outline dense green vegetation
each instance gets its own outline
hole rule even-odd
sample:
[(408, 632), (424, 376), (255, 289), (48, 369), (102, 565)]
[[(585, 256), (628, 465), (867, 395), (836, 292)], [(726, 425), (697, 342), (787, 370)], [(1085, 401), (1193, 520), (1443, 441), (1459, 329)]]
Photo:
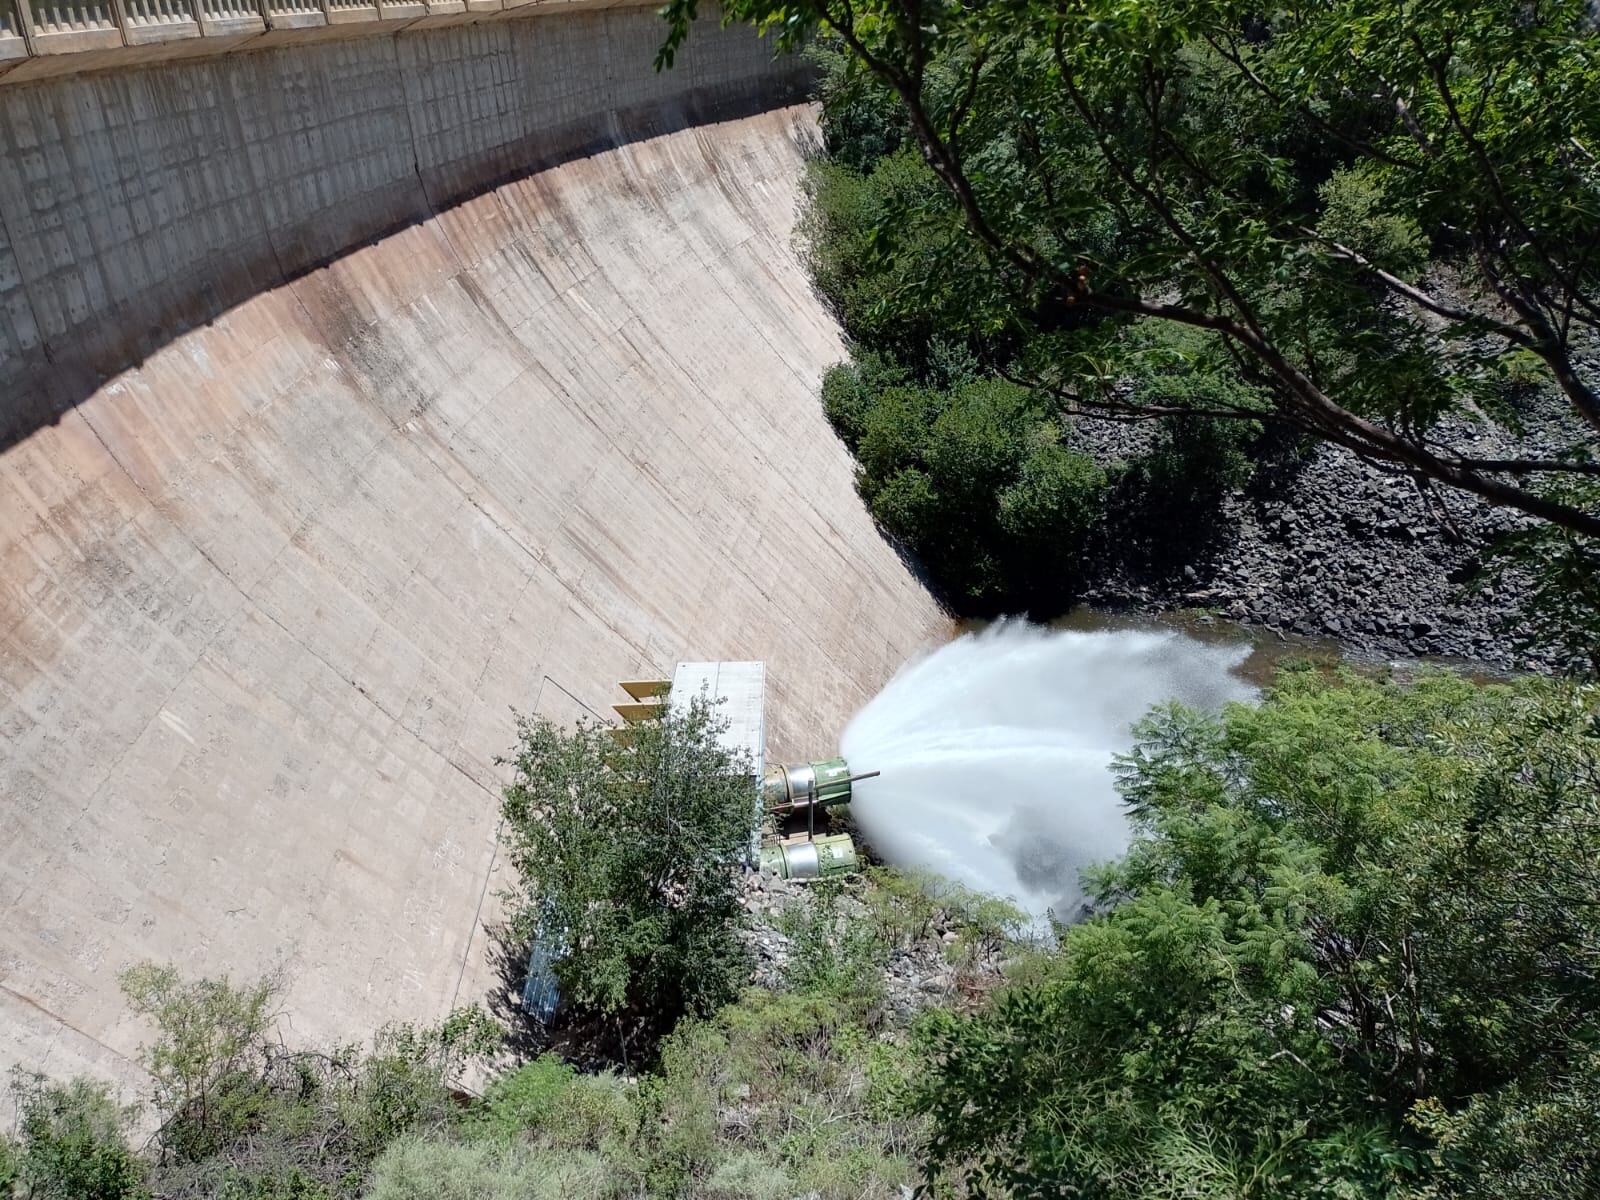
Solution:
[[(830, 383), (832, 416), (861, 457), (863, 490), (883, 524), (917, 553), (959, 606), (1038, 606), (1041, 568), (1070, 593), (1072, 579), (1032, 561), (1004, 520), (1003, 496), (1025, 481), (1017, 451), (985, 460), (981, 476), (931, 442), (888, 459), (860, 441), (875, 409), (893, 426), (912, 408), (939, 415), (944, 438), (992, 439), (993, 425), (1050, 460), (1042, 493), (1060, 506), (1024, 521), (1033, 532), (1069, 549), (1102, 502), (1125, 529), (1128, 504), (1163, 492), (1172, 477), (1209, 485), (1144, 515), (1159, 530), (1173, 508), (1200, 518), (1249, 466), (1303, 440), (1329, 442), (1411, 476), (1520, 512), (1533, 524), (1519, 561), (1544, 578), (1537, 631), (1581, 661), (1597, 640), (1600, 405), (1594, 368), (1600, 325), (1600, 44), (1585, 0), (1399, 4), (1391, 0), (1327, 0), (1269, 12), (1230, 0), (987, 0), (731, 0), (722, 10), (796, 48), (811, 38), (822, 62), (827, 161), (814, 171), (805, 234), (817, 283), (838, 311), (856, 353), (851, 380)], [(1125, 488), (1111, 487), (1049, 447), (1088, 418), (1161, 424), (1161, 445)], [(1518, 430), (1533, 409), (1562, 411), (1560, 452), (1503, 456), (1472, 448), (1474, 426)], [(934, 531), (958, 515), (986, 533), (977, 549)], [(697, 0), (674, 0), (668, 62)]]
[(1221, 720), (1175, 709), (1153, 713), (1121, 770), (1140, 836), (1129, 854), (1097, 880), (1105, 915), (1065, 932), (1059, 950), (982, 1013), (938, 1016), (926, 1030), (936, 1068), (921, 1081), (921, 1106), (934, 1116), (933, 1168), (1031, 1193), (1111, 1196), (1577, 1196), (1600, 1190), (1600, 1079), (1594, 1072), (1600, 1035), (1600, 730), (1594, 696), (1534, 681), (1485, 688), (1442, 674), (1409, 687), (1289, 673), (1259, 708), (1233, 707)]
[(643, 1078), (607, 1073), (579, 1074), (553, 1057), (540, 1058), (498, 1078), (447, 1134), (400, 1139), (377, 1161), (369, 1194), (373, 1200), (500, 1197), (599, 1200), (604, 1197), (685, 1195), (773, 1200), (814, 1192), (831, 1197), (892, 1197), (900, 1184), (916, 1180), (913, 1125), (893, 1096), (906, 1067), (904, 1051), (874, 1043), (839, 1005), (817, 996), (754, 991), (708, 1019), (690, 1018), (662, 1045), (658, 1070)]
[(551, 1053), (502, 1065), (476, 1097), (451, 1090), (464, 1065), (494, 1059), (501, 1031), (479, 1010), (462, 1010), (437, 1028), (388, 1027), (367, 1047), (314, 1048), (286, 1046), (276, 1017), (283, 983), (278, 977), (239, 986), (226, 980), (184, 980), (168, 967), (141, 965), (127, 975), (128, 993), (156, 1030), (143, 1059), (153, 1078), (148, 1104), (160, 1125), (143, 1153), (129, 1143), (139, 1113), (117, 1107), (104, 1088), (81, 1080), (62, 1085), (18, 1075), (14, 1091), (20, 1114), (14, 1138), (0, 1137), (0, 1195), (27, 1200), (340, 1200), (540, 1200), (681, 1196), (786, 1200), (794, 1195), (891, 1200), (918, 1180), (924, 1120), (906, 1101), (916, 1052), (906, 1030), (885, 1021), (882, 978), (890, 951), (946, 928), (952, 933), (946, 953), (961, 979), (979, 954), (1000, 945), (1017, 921), (1009, 905), (880, 871), (851, 886), (871, 903), (855, 923), (844, 925), (837, 888), (810, 892), (784, 922), (797, 950), (780, 989), (750, 988), (708, 1016), (687, 1015), (654, 1049), (652, 1069), (624, 1071), (618, 1062), (582, 1073)]
[(53, 1085), (39, 1076), (13, 1071), (11, 1082), (12, 1098), (17, 1110), (17, 1140), (0, 1140), (0, 1195), (9, 1195), (12, 1188), (30, 1200), (116, 1200), (140, 1195), (146, 1169), (127, 1144), (122, 1131), (128, 1114), (117, 1107), (105, 1088), (84, 1080), (74, 1080), (65, 1085)]
[(568, 732), (543, 719), (519, 718), (512, 784), (504, 792), (502, 838), (520, 885), (507, 899), (518, 944), (538, 939), (558, 951), (555, 968), (568, 1011), (611, 1020), (623, 1039), (665, 1033), (686, 1011), (705, 1015), (732, 998), (749, 967), (737, 938), (738, 886), (732, 868), (749, 854), (753, 803), (746, 764), (735, 761), (716, 741), (718, 720), (703, 699), (628, 729), (621, 740), (607, 726), (585, 720)]
[[(933, 581), (961, 613), (986, 615), (1023, 609), (1054, 614), (1064, 608), (1082, 584), (1080, 567), (1093, 542), (1132, 520), (1152, 539), (1156, 551), (1186, 552), (1208, 530), (1221, 490), (1243, 485), (1255, 467), (1247, 452), (1262, 435), (1258, 423), (1164, 419), (1146, 451), (1106, 468), (1066, 441), (1062, 419), (1040, 409), (1036, 393), (1003, 379), (981, 374), (970, 362), (934, 366), (938, 386), (922, 381), (873, 352), (862, 352), (855, 362), (833, 368), (825, 378), (822, 395), (826, 414), (859, 461), (858, 488), (877, 521), (918, 557)], [(1154, 369), (1138, 386), (1154, 402), (1175, 406), (1253, 400), (1229, 375), (1185, 359), (1178, 369)]]
[[(294, 1047), (283, 1040), (277, 1017), (283, 982), (278, 975), (240, 985), (226, 979), (188, 980), (166, 965), (138, 964), (121, 977), (130, 1008), (147, 1018), (154, 1035), (141, 1054), (150, 1082), (146, 1108), (122, 1108), (103, 1086), (79, 1079), (61, 1083), (14, 1071), (11, 1098), (18, 1115), (13, 1138), (0, 1137), (0, 1195), (37, 1200), (344, 1200), (363, 1195), (373, 1163), (396, 1138), (451, 1127), (460, 1117), (449, 1086), (466, 1061), (482, 1057), (500, 1043), (500, 1029), (479, 1009), (462, 1009), (436, 1027), (390, 1026), (378, 1031), (366, 1046)], [(154, 1126), (140, 1153), (130, 1144), (131, 1130)]]
[[(1138, 832), (1130, 853), (1095, 876), (1098, 912), (1046, 946), (1016, 941), (1022, 921), (1008, 904), (886, 870), (801, 893), (775, 919), (790, 948), (783, 977), (682, 1018), (661, 1040), (609, 1060), (590, 1043), (582, 1071), (549, 1053), (519, 1062), (493, 1057), (502, 1031), (480, 1011), (464, 1009), (437, 1028), (388, 1027), (365, 1046), (293, 1047), (277, 1023), (282, 982), (189, 981), (167, 967), (137, 966), (122, 979), (132, 1007), (149, 1021), (147, 1146), (130, 1143), (133, 1116), (97, 1085), (14, 1076), (17, 1125), (0, 1143), (0, 1196), (273, 1200), (641, 1197), (888, 1197), (923, 1181), (936, 1193), (1107, 1197), (1553, 1198), (1600, 1194), (1600, 688), (1529, 679), (1484, 687), (1442, 672), (1408, 684), (1301, 669), (1285, 672), (1260, 703), (1210, 715), (1169, 707), (1150, 714), (1118, 772)], [(560, 734), (526, 722), (511, 806), (557, 763), (585, 762), (593, 731)], [(928, 952), (952, 981), (909, 1021), (887, 1000), (892, 957)], [(718, 780), (674, 787), (679, 835), (721, 826)], [(659, 736), (679, 764), (710, 761), (714, 727), (703, 711)], [(598, 778), (565, 774), (570, 794), (615, 798), (607, 772), (628, 780), (635, 761), (613, 748)], [(451, 1090), (469, 1059), (489, 1068), (478, 1096)], [(738, 942), (738, 905), (703, 934)], [(648, 973), (629, 973), (636, 1004), (660, 994)], [(556, 793), (522, 819), (563, 821)], [(653, 902), (669, 911), (685, 891)]]

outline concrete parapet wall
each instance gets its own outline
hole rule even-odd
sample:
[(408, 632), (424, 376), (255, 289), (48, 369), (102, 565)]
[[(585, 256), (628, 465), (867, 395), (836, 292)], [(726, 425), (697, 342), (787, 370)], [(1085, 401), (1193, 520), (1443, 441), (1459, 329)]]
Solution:
[(650, 69), (665, 27), (648, 8), (616, 8), (404, 30), (391, 36), (337, 40), (132, 69), (67, 75), (0, 91), (0, 445), (53, 418), (103, 380), (186, 329), (362, 240), (393, 230), (489, 185), (636, 134), (776, 102), (793, 94), (800, 72), (744, 29), (718, 30), (708, 21), (670, 72)]
[(269, 48), (332, 37), (353, 38), (500, 18), (653, 5), (656, 0), (0, 0), (0, 84), (22, 82), (54, 75)]

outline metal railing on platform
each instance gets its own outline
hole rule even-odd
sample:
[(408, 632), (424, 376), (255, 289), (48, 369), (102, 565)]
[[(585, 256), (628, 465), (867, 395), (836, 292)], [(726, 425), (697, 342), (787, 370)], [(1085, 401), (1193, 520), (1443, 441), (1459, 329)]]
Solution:
[[(160, 45), (198, 39), (197, 45), (173, 48), (173, 53), (231, 49), (243, 40), (268, 32), (373, 23), (373, 31), (422, 18), (454, 17), (470, 20), (481, 14), (549, 7), (569, 11), (579, 8), (654, 3), (659, 0), (471, 0), (0, 0), (0, 81), (37, 77), (38, 68), (23, 69), (23, 62), (79, 52), (135, 51), (139, 53), (95, 54), (93, 64), (96, 68), (127, 59), (161, 57)], [(58, 69), (75, 69), (64, 60)]]

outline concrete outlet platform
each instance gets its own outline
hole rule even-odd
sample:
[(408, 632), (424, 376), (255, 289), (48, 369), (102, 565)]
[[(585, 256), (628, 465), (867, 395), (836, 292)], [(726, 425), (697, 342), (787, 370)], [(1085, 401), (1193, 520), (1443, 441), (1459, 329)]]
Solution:
[[(123, 1010), (115, 974), (140, 958), (176, 961), (186, 972), (250, 975), (282, 960), (290, 972), (288, 1035), (308, 1039), (360, 1036), (387, 1019), (430, 1019), (499, 988), (484, 931), (496, 889), (497, 754), (510, 748), (513, 706), (563, 719), (608, 708), (619, 679), (663, 677), (679, 659), (765, 660), (768, 746), (775, 756), (829, 752), (844, 721), (911, 652), (943, 631), (941, 614), (874, 528), (853, 492), (851, 462), (818, 411), (819, 374), (843, 355), (837, 329), (812, 293), (791, 241), (804, 156), (815, 136), (812, 110), (789, 107), (730, 119), (679, 119), (447, 204), (430, 184), (422, 217), (316, 265), (286, 270), (254, 291), (87, 386), (71, 330), (165, 311), (157, 301), (65, 288), (85, 310), (28, 326), (64, 260), (42, 250), (51, 222), (10, 230), (0, 267), (12, 437), (0, 467), (0, 1063), (128, 1079), (143, 1031)], [(8, 146), (0, 171), (35, 171), (39, 187), (130, 191), (128, 171), (67, 177), (71, 156), (29, 158), (23, 126), (91, 85), (70, 80), (0, 98)], [(133, 228), (117, 246), (142, 245), (165, 297), (202, 288), (217, 255), (161, 266), (158, 241)], [(391, 136), (346, 109), (341, 138), (325, 140), (331, 180), (342, 144)], [(39, 378), (67, 378), (48, 420), (18, 418)], [(94, 85), (104, 93), (176, 86), (161, 67)], [(100, 253), (80, 194), (79, 263)], [(198, 168), (192, 186), (223, 187)]]

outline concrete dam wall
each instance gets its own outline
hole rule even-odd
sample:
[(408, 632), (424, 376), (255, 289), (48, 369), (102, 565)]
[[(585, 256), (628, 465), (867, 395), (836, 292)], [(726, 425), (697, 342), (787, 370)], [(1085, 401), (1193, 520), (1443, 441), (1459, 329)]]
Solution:
[[(101, 70), (29, 82), (26, 62), (0, 77), (0, 442), (75, 403), (105, 379), (191, 328), (365, 240), (399, 229), (489, 186), (623, 140), (796, 99), (801, 73), (745, 30), (720, 31), (707, 21), (671, 72), (650, 69), (666, 26), (644, 7), (560, 14), (537, 8), (436, 28), (382, 23), (282, 32), (309, 40), (277, 49), (224, 53), (141, 69)], [(108, 51), (40, 58), (40, 66), (103, 62)], [(200, 40), (148, 48), (150, 52), (209, 48)]]
[(815, 387), (842, 347), (791, 246), (799, 181), (815, 120), (807, 107), (771, 107), (793, 82), (745, 32), (700, 30), (678, 72), (650, 72), (660, 26), (647, 10), (619, 9), (424, 30), (0, 85), (0, 405), (0, 919), (0, 1063), (127, 1078), (142, 1032), (125, 1013), (114, 976), (145, 957), (235, 977), (286, 964), (291, 1038), (355, 1037), (388, 1018), (429, 1019), (501, 987), (484, 927), (495, 910), (499, 755), (511, 746), (513, 707), (566, 721), (620, 699), (613, 681), (668, 672), (678, 658), (763, 658), (769, 663), (769, 747), (777, 755), (830, 750), (846, 717), (944, 622), (854, 497), (850, 461), (820, 416)]

